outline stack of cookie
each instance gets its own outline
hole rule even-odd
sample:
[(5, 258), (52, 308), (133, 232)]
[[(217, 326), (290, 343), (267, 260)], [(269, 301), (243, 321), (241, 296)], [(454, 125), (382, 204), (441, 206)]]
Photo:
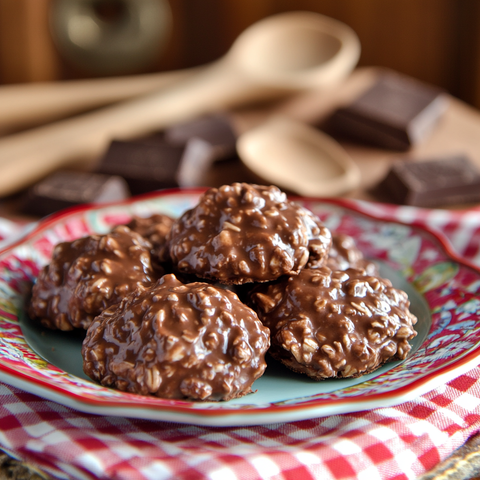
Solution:
[[(294, 371), (316, 379), (356, 377), (373, 371), (386, 362), (395, 359), (405, 359), (411, 347), (408, 342), (417, 334), (413, 327), (417, 320), (410, 312), (407, 295), (379, 276), (375, 265), (364, 258), (350, 237), (333, 233), (310, 211), (291, 201), (277, 187), (235, 183), (206, 191), (196, 206), (175, 220), (163, 215), (133, 219), (128, 226), (117, 227), (111, 234), (58, 245), (52, 263), (44, 268), (33, 290), (30, 314), (48, 327), (66, 330), (77, 327), (88, 329), (82, 350), (85, 372), (99, 383), (125, 391), (168, 398), (195, 400), (229, 400), (252, 392), (252, 383), (264, 373), (266, 352)], [(81, 301), (88, 303), (82, 309), (78, 306)], [(111, 237), (127, 236), (129, 241)], [(117, 268), (123, 260), (125, 268)]]

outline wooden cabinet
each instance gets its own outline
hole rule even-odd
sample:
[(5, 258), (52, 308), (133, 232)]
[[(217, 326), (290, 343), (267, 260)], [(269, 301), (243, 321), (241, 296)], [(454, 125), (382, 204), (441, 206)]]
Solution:
[[(340, 20), (351, 26), (359, 35), (362, 46), (360, 65), (372, 65), (388, 67), (442, 87), (454, 95), (480, 108), (480, 2), (475, 0), (236, 0), (170, 0), (173, 17), (173, 29), (167, 48), (148, 71), (182, 68), (209, 62), (224, 54), (241, 31), (256, 21), (271, 14), (292, 10), (305, 10), (318, 12)], [(94, 72), (79, 71), (57, 52), (49, 31), (48, 13), (53, 0), (0, 0), (0, 83), (9, 83), (74, 78), (94, 76)]]

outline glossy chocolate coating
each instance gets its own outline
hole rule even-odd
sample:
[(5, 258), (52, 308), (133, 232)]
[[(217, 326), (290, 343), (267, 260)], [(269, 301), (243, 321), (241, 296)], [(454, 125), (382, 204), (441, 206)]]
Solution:
[(172, 226), (174, 222), (173, 218), (164, 214), (154, 214), (147, 217), (134, 216), (127, 226), (129, 228), (133, 231), (138, 233), (148, 240), (152, 245), (152, 261), (156, 264), (168, 261), (168, 257), (167, 238)]
[(411, 348), (408, 341), (417, 335), (413, 327), (417, 320), (409, 311), (409, 301), (406, 293), (392, 287), (390, 281), (369, 275), (362, 269), (353, 269), (332, 272), (327, 266), (316, 269), (305, 269), (297, 276), (293, 276), (273, 284), (258, 287), (251, 296), (260, 318), (271, 331), (271, 355), (294, 371), (306, 374), (316, 380), (335, 377), (356, 377), (373, 371), (387, 361), (394, 359), (405, 359)]
[(150, 285), (155, 280), (150, 259), (151, 244), (138, 234), (131, 231), (126, 226), (119, 226), (107, 235), (94, 235), (78, 239), (72, 242), (62, 242), (55, 247), (51, 263), (43, 268), (33, 288), (29, 313), (32, 318), (36, 318), (45, 326), (52, 329), (69, 330), (76, 328), (86, 329), (97, 315), (110, 306), (119, 302), (124, 296), (142, 286)]
[(338, 270), (346, 270), (350, 268), (363, 268), (370, 275), (375, 275), (378, 273), (376, 265), (372, 262), (364, 258), (363, 254), (357, 247), (353, 238), (345, 234), (332, 232), (332, 245), (329, 251), (325, 264), (327, 266), (333, 271)]
[(297, 274), (310, 261), (320, 263), (326, 256), (331, 243), (331, 235), (328, 229), (308, 210), (286, 199), (286, 195), (277, 188), (240, 183), (209, 189), (201, 198), (197, 206), (187, 212), (173, 224), (169, 241), (169, 249), (172, 260), (180, 272), (195, 274), (199, 277), (214, 280), (228, 284), (238, 284), (270, 281), (286, 274)]
[(262, 325), (254, 311), (239, 301), (238, 297), (231, 292), (201, 282), (184, 285), (171, 274), (163, 276), (152, 288), (141, 289), (125, 298), (120, 305), (109, 308), (96, 318), (88, 330), (83, 345), (84, 371), (92, 378), (107, 386), (114, 386), (123, 391), (166, 398), (212, 401), (227, 400), (250, 393), (253, 382), (262, 375), (266, 367), (264, 356), (269, 346), (269, 330)]

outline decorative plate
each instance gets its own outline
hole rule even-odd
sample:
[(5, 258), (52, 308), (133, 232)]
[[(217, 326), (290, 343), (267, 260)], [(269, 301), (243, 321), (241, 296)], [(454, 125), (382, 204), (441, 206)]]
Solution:
[(158, 212), (177, 216), (196, 203), (202, 190), (171, 190), (132, 199), (124, 203), (104, 206), (83, 206), (46, 218), (21, 239), (0, 253), (0, 380), (30, 392), (84, 412), (216, 426), (232, 426), (291, 421), (398, 404), (428, 391), (468, 370), (480, 361), (480, 295), (480, 270), (454, 255), (441, 238), (424, 229), (365, 214), (350, 202), (338, 200), (295, 199), (320, 216), (329, 228), (353, 236), (366, 257), (376, 260), (380, 266), (382, 274), (409, 294), (412, 312), (419, 318), (416, 328), (419, 333), (412, 342), (412, 350), (405, 361), (388, 363), (375, 372), (357, 379), (314, 381), (270, 362), (264, 375), (253, 384), (256, 393), (227, 402), (209, 403), (169, 400), (126, 393), (103, 387), (88, 379), (82, 371), (81, 345), (82, 336), (77, 333), (50, 331), (31, 321), (25, 314), (25, 306), (31, 286), (41, 267), (48, 263), (55, 244), (93, 233), (105, 233), (115, 224), (126, 223), (134, 214), (144, 216)]

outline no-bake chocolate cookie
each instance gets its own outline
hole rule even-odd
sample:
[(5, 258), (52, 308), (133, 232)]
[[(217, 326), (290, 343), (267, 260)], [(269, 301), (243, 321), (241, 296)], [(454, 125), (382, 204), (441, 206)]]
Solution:
[(357, 247), (353, 238), (345, 234), (332, 232), (332, 245), (329, 251), (325, 264), (327, 266), (333, 271), (338, 270), (345, 270), (349, 268), (361, 268), (365, 269), (367, 274), (372, 275), (377, 275), (378, 273), (375, 263), (364, 258), (363, 254)]
[(69, 330), (76, 328), (88, 328), (94, 317), (110, 306), (120, 302), (123, 297), (141, 287), (151, 285), (155, 279), (150, 256), (151, 244), (141, 236), (124, 226), (118, 226), (108, 235), (94, 235), (58, 244), (54, 249), (51, 263), (43, 268), (33, 288), (29, 312), (31, 318), (37, 319), (46, 327), (54, 329)]
[(201, 282), (184, 285), (171, 274), (163, 276), (154, 286), (147, 289), (141, 288), (123, 300), (119, 305), (109, 308), (96, 318), (88, 330), (83, 345), (84, 371), (92, 378), (104, 385), (113, 386), (123, 391), (166, 398), (212, 401), (228, 400), (250, 393), (253, 382), (262, 375), (266, 367), (264, 356), (269, 346), (269, 330), (262, 325), (254, 311), (239, 301), (236, 294)]
[(131, 221), (127, 224), (127, 227), (143, 236), (145, 238), (152, 244), (152, 259), (156, 265), (168, 261), (167, 237), (174, 222), (173, 218), (164, 214), (154, 214), (148, 217), (144, 217), (134, 216)]
[(268, 353), (294, 371), (305, 374), (316, 380), (338, 377), (356, 377), (373, 371), (387, 361), (395, 359), (405, 359), (412, 346), (407, 342), (417, 335), (413, 327), (417, 320), (409, 311), (409, 300), (403, 291), (393, 288), (390, 281), (369, 275), (363, 269), (351, 269), (332, 272), (327, 266), (316, 269), (305, 269), (299, 274), (269, 285), (261, 286), (251, 295), (261, 321), (271, 330), (271, 347)]
[(239, 284), (271, 281), (283, 275), (297, 274), (309, 261), (318, 264), (325, 259), (331, 244), (331, 234), (318, 218), (306, 209), (288, 200), (285, 193), (273, 186), (269, 187), (240, 183), (209, 189), (202, 197), (198, 204), (179, 218), (173, 225), (169, 239), (169, 250), (172, 261), (180, 272), (190, 273), (202, 278), (215, 280), (227, 284)]

